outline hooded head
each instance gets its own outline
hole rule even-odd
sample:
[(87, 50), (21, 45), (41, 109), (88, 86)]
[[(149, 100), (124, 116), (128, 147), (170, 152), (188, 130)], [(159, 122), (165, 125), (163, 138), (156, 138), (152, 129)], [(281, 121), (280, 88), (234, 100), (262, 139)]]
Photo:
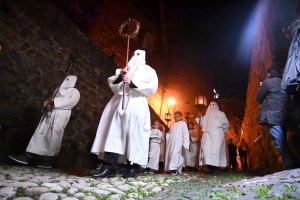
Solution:
[(213, 119), (214, 114), (219, 112), (219, 107), (217, 103), (213, 101), (209, 104), (209, 105), (206, 111), (205, 115), (205, 119), (202, 129), (205, 133), (206, 132), (208, 128), (208, 124), (209, 124), (211, 119)]
[(77, 80), (77, 76), (72, 75), (68, 75), (64, 80), (59, 89), (59, 93), (62, 95), (64, 95), (65, 94), (67, 89), (69, 88), (73, 88), (75, 85)]
[(146, 54), (144, 50), (136, 50), (133, 55), (129, 62), (128, 63), (128, 75), (131, 79), (133, 75), (140, 65), (145, 65), (146, 63), (145, 56)]
[(209, 104), (207, 111), (206, 112), (206, 113), (211, 112), (218, 110), (219, 110), (219, 107), (217, 103), (213, 101)]

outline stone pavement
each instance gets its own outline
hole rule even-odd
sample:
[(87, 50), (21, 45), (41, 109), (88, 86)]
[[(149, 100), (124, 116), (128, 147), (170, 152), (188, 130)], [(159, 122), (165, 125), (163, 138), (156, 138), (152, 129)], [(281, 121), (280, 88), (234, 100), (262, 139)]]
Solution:
[(0, 166), (0, 200), (8, 199), (23, 200), (37, 199), (44, 200), (85, 200), (110, 199), (114, 200), (125, 199), (143, 199), (143, 197), (152, 195), (163, 190), (173, 184), (182, 181), (187, 181), (189, 178), (183, 176), (177, 177), (173, 177), (170, 175), (142, 175), (134, 179), (133, 178), (125, 179), (122, 176), (108, 179), (93, 179), (88, 176), (81, 177), (69, 174), (56, 169), (47, 170), (24, 166)]
[(142, 175), (134, 179), (124, 179), (120, 176), (115, 178), (107, 179), (93, 179), (88, 176), (79, 176), (55, 169), (47, 170), (24, 166), (0, 166), (0, 200), (10, 199), (21, 200), (28, 200), (32, 199), (47, 200), (104, 200), (108, 199), (117, 200), (126, 200), (143, 199), (147, 200), (166, 199), (192, 199), (196, 200), (201, 199), (239, 199), (243, 200), (254, 199), (300, 199), (300, 169), (279, 172), (274, 174), (254, 178), (239, 171), (234, 173), (224, 172), (220, 172), (214, 176), (201, 173), (184, 173), (178, 176), (173, 176), (166, 174)]

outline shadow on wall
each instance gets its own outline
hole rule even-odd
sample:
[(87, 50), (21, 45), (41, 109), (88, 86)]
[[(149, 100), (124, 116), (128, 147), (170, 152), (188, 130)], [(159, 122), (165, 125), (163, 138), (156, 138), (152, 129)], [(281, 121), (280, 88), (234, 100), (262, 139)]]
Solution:
[(24, 108), (22, 114), (20, 112), (17, 120), (8, 113), (6, 116), (8, 117), (7, 121), (14, 120), (15, 124), (11, 123), (12, 124), (3, 123), (0, 132), (0, 162), (7, 160), (7, 154), (13, 154), (15, 155), (24, 152), (39, 121), (39, 116), (43, 115), (38, 111), (34, 105), (26, 105)]

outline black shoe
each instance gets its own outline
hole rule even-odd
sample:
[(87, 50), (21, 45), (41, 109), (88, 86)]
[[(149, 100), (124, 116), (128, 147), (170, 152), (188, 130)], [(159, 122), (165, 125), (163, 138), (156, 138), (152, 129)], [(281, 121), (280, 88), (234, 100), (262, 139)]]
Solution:
[(204, 174), (214, 175), (216, 173), (214, 171), (208, 170), (204, 172), (206, 173)]
[(9, 155), (8, 157), (13, 160), (19, 163), (23, 164), (28, 165), (29, 158), (27, 156), (23, 155), (19, 155), (15, 156)]
[(207, 167), (207, 172), (206, 170), (205, 174), (215, 175), (216, 173), (216, 171), (217, 167), (209, 165)]
[(128, 172), (124, 174), (123, 177), (124, 178), (133, 178), (137, 177), (137, 176), (139, 172), (139, 170), (131, 169), (127, 171)]
[(92, 175), (91, 178), (112, 178), (117, 176), (116, 173), (116, 168), (111, 166), (105, 165), (106, 166), (102, 166), (101, 170), (100, 168), (100, 173), (98, 174)]
[(54, 158), (54, 156), (44, 156), (43, 161), (37, 164), (36, 167), (46, 169), (51, 169), (52, 167), (53, 162)]
[(179, 171), (177, 170), (172, 170), (171, 173), (171, 175), (177, 176), (179, 173)]
[(52, 168), (52, 164), (48, 163), (49, 162), (45, 162), (43, 163), (37, 164), (36, 167), (46, 169), (51, 169)]
[(123, 167), (117, 172), (120, 174), (126, 174), (128, 172), (128, 168), (124, 167)]
[(216, 175), (216, 170), (208, 170), (204, 173), (207, 174), (212, 175)]
[(148, 174), (150, 169), (148, 168), (147, 167), (144, 171), (145, 174)]

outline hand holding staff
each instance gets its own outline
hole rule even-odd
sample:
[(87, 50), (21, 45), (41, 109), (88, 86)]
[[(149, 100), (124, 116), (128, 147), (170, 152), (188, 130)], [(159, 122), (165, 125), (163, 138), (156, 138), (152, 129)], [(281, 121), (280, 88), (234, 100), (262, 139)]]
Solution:
[(54, 100), (52, 96), (49, 100), (47, 100), (46, 110), (50, 111), (49, 110), (54, 106)]
[(62, 80), (60, 84), (55, 92), (52, 97), (51, 97), (47, 100), (47, 104), (44, 108), (44, 113), (40, 122), (42, 122), (44, 119), (48, 111), (52, 109), (54, 106), (54, 99), (56, 96), (60, 88), (66, 77), (70, 67), (73, 65), (71, 64), (69, 64), (62, 78)]
[(126, 74), (127, 74), (128, 70), (128, 68), (126, 67), (122, 69), (121, 72), (121, 76), (123, 80), (124, 83), (130, 84), (131, 80)]

